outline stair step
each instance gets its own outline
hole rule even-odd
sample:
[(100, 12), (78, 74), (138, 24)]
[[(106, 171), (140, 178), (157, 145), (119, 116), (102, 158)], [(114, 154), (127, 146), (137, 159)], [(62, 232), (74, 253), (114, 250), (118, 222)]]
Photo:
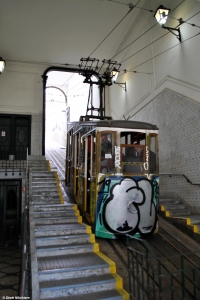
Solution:
[(35, 184), (39, 184), (42, 183), (40, 184), (51, 182), (49, 183), (55, 182), (55, 175), (54, 177), (46, 178), (40, 178), (34, 177), (32, 178), (32, 182), (35, 186)]
[(53, 281), (41, 282), (40, 285), (40, 299), (48, 299), (66, 296), (78, 295), (83, 294), (87, 294), (93, 292), (103, 291), (104, 290), (115, 289), (116, 285), (116, 279), (113, 275), (109, 274), (105, 274), (103, 275), (99, 275), (87, 277), (75, 278), (62, 280)]
[(45, 206), (47, 204), (59, 204), (61, 203), (60, 198), (61, 197), (58, 197), (54, 199), (39, 199), (35, 198), (37, 199), (32, 199), (33, 203), (37, 205)]
[(79, 222), (78, 223), (82, 222), (82, 217), (80, 216), (67, 216), (66, 218), (66, 216), (62, 218), (61, 217), (57, 218), (52, 218), (54, 217), (48, 218), (38, 218), (34, 219), (34, 223), (37, 225), (38, 225), (59, 224), (75, 223)]
[(52, 195), (52, 193), (50, 196), (46, 197), (43, 195), (32, 195), (32, 199), (35, 200), (39, 200), (39, 199), (43, 200), (47, 202), (51, 200), (61, 199), (60, 198), (58, 193), (58, 191), (56, 195)]
[(77, 210), (77, 205), (72, 204), (62, 205), (64, 204), (48, 205), (50, 204), (43, 206), (44, 207), (38, 205), (34, 205), (34, 212), (49, 211), (54, 211), (58, 210), (60, 211), (73, 210), (73, 212), (76, 208)]
[(37, 237), (56, 236), (60, 236), (74, 234), (91, 233), (91, 227), (80, 223), (75, 224), (71, 223), (73, 224), (66, 224), (56, 225), (58, 224), (52, 225), (39, 225), (41, 226), (36, 225), (35, 228), (35, 236)]
[(94, 242), (95, 240), (94, 234), (88, 235), (90, 234), (79, 234), (75, 235), (66, 236), (56, 237), (36, 238), (36, 246), (39, 250), (40, 247), (52, 246), (62, 245), (70, 245), (75, 243), (79, 244), (84, 243), (88, 243), (92, 241)]
[(159, 199), (159, 204), (165, 205), (164, 204), (166, 203), (167, 205), (168, 203), (171, 204), (178, 204), (181, 202), (179, 200), (171, 199), (161, 199), (163, 198)]
[(181, 209), (183, 210), (170, 210), (166, 212), (170, 214), (168, 215), (172, 217), (178, 216), (189, 215), (191, 214), (190, 210), (186, 209)]
[(179, 210), (185, 209), (185, 205), (181, 203), (177, 204), (172, 204), (168, 203), (170, 204), (164, 204), (161, 206), (165, 209), (163, 210), (171, 210), (169, 211), (174, 210), (181, 209)]
[(69, 216), (79, 216), (80, 214), (79, 210), (73, 210), (69, 211), (71, 210), (62, 211), (64, 210), (58, 211), (54, 210), (56, 211), (48, 211), (34, 212), (34, 217), (35, 219), (39, 217), (40, 218), (46, 218), (57, 217), (57, 218), (64, 217), (62, 218), (66, 217), (67, 218)]
[[(117, 289), (113, 289), (111, 290), (95, 292), (90, 292), (90, 294), (87, 294), (87, 297), (85, 294), (81, 295), (78, 295), (78, 299), (77, 299), (77, 295), (70, 296), (70, 298), (70, 300), (105, 300), (115, 300), (130, 299), (126, 294), (126, 298), (124, 298), (123, 294), (123, 290), (121, 293), (116, 290)], [(59, 297), (55, 299), (58, 300), (68, 300), (69, 298), (69, 297)]]
[(188, 218), (190, 222), (188, 222), (192, 225), (198, 224), (196, 225), (200, 224), (200, 215), (192, 215), (189, 217)]
[(78, 245), (77, 243), (73, 243), (75, 244), (67, 245), (58, 245), (50, 246), (36, 247), (37, 257), (47, 257), (45, 256), (52, 257), (66, 255), (81, 254), (86, 253), (90, 253), (99, 251), (99, 246), (97, 243), (91, 244), (93, 243), (83, 243)]
[[(90, 276), (99, 275), (110, 274), (109, 264), (103, 263), (101, 264), (96, 264), (88, 266), (83, 267), (79, 267), (72, 269), (71, 267), (70, 269), (68, 268), (59, 269), (48, 271), (40, 271), (39, 274), (39, 282), (48, 281), (52, 280), (50, 281), (61, 279), (73, 278), (77, 278), (85, 276)], [(85, 255), (89, 255), (87, 254), (82, 254)]]
[(40, 171), (42, 172), (36, 172), (34, 173), (33, 171), (32, 176), (32, 178), (35, 179), (40, 180), (38, 179), (51, 178), (55, 178), (55, 176), (54, 172), (46, 171), (47, 172)]
[(54, 178), (52, 181), (49, 181), (49, 180), (45, 182), (33, 182), (32, 180), (32, 189), (40, 189), (38, 188), (42, 189), (40, 188), (53, 187), (51, 188), (57, 187), (57, 184)]
[(43, 187), (36, 187), (32, 186), (32, 193), (34, 193), (34, 195), (37, 194), (41, 194), (48, 193), (46, 194), (54, 193), (58, 193), (58, 189), (56, 184), (55, 186), (50, 185), (49, 186)]

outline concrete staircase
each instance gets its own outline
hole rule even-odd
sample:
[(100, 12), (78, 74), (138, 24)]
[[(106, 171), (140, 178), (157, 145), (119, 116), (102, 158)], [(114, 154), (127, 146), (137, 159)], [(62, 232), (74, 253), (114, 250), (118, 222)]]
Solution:
[(122, 278), (117, 275), (115, 263), (105, 256), (99, 250), (99, 246), (95, 241), (95, 237), (91, 231), (91, 227), (83, 223), (77, 205), (69, 203), (62, 204), (64, 201), (58, 180), (57, 173), (45, 170), (41, 171), (35, 170), (29, 174), (30, 195), (29, 199), (30, 223), (31, 257), (32, 291), (32, 300), (46, 299), (74, 299), (78, 300), (85, 299), (89, 300), (112, 299), (129, 299), (129, 295), (123, 288)]
[(160, 213), (164, 218), (168, 220), (190, 236), (194, 238), (197, 242), (200, 242), (200, 214), (193, 214), (191, 211), (181, 200), (174, 197), (166, 197), (162, 196), (159, 200), (160, 208)]

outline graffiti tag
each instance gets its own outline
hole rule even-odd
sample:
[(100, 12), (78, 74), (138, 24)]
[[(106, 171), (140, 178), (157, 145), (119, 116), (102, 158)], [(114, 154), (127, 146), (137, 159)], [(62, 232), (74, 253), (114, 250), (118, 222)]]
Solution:
[(121, 169), (120, 164), (120, 147), (119, 146), (115, 146), (115, 167), (117, 167)]
[(148, 170), (149, 166), (149, 153), (148, 146), (146, 146), (146, 161), (143, 166), (144, 166), (144, 169), (147, 170)]

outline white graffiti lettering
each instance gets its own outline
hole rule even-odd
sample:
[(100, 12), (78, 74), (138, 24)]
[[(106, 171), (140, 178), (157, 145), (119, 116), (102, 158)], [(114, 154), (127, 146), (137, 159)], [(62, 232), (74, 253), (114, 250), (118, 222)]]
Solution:
[(120, 164), (120, 147), (115, 146), (115, 167), (117, 167), (121, 169)]
[(149, 166), (149, 155), (148, 146), (146, 146), (146, 161), (143, 165), (145, 170), (148, 170)]
[(150, 181), (153, 174), (144, 174)]

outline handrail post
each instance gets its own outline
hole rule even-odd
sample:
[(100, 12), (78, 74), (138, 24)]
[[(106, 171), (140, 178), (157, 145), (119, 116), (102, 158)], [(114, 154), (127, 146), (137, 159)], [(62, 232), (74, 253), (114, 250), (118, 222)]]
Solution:
[(21, 251), (21, 266), (20, 279), (19, 296), (21, 297), (25, 296), (25, 289), (26, 275), (26, 271), (28, 264), (28, 254), (27, 256), (28, 251), (27, 246), (28, 248), (27, 235), (27, 231), (28, 213), (28, 209), (27, 196), (28, 190), (27, 186), (28, 172), (28, 149), (27, 147), (26, 162), (26, 168), (25, 187), (25, 201), (24, 205), (23, 222), (22, 230)]

